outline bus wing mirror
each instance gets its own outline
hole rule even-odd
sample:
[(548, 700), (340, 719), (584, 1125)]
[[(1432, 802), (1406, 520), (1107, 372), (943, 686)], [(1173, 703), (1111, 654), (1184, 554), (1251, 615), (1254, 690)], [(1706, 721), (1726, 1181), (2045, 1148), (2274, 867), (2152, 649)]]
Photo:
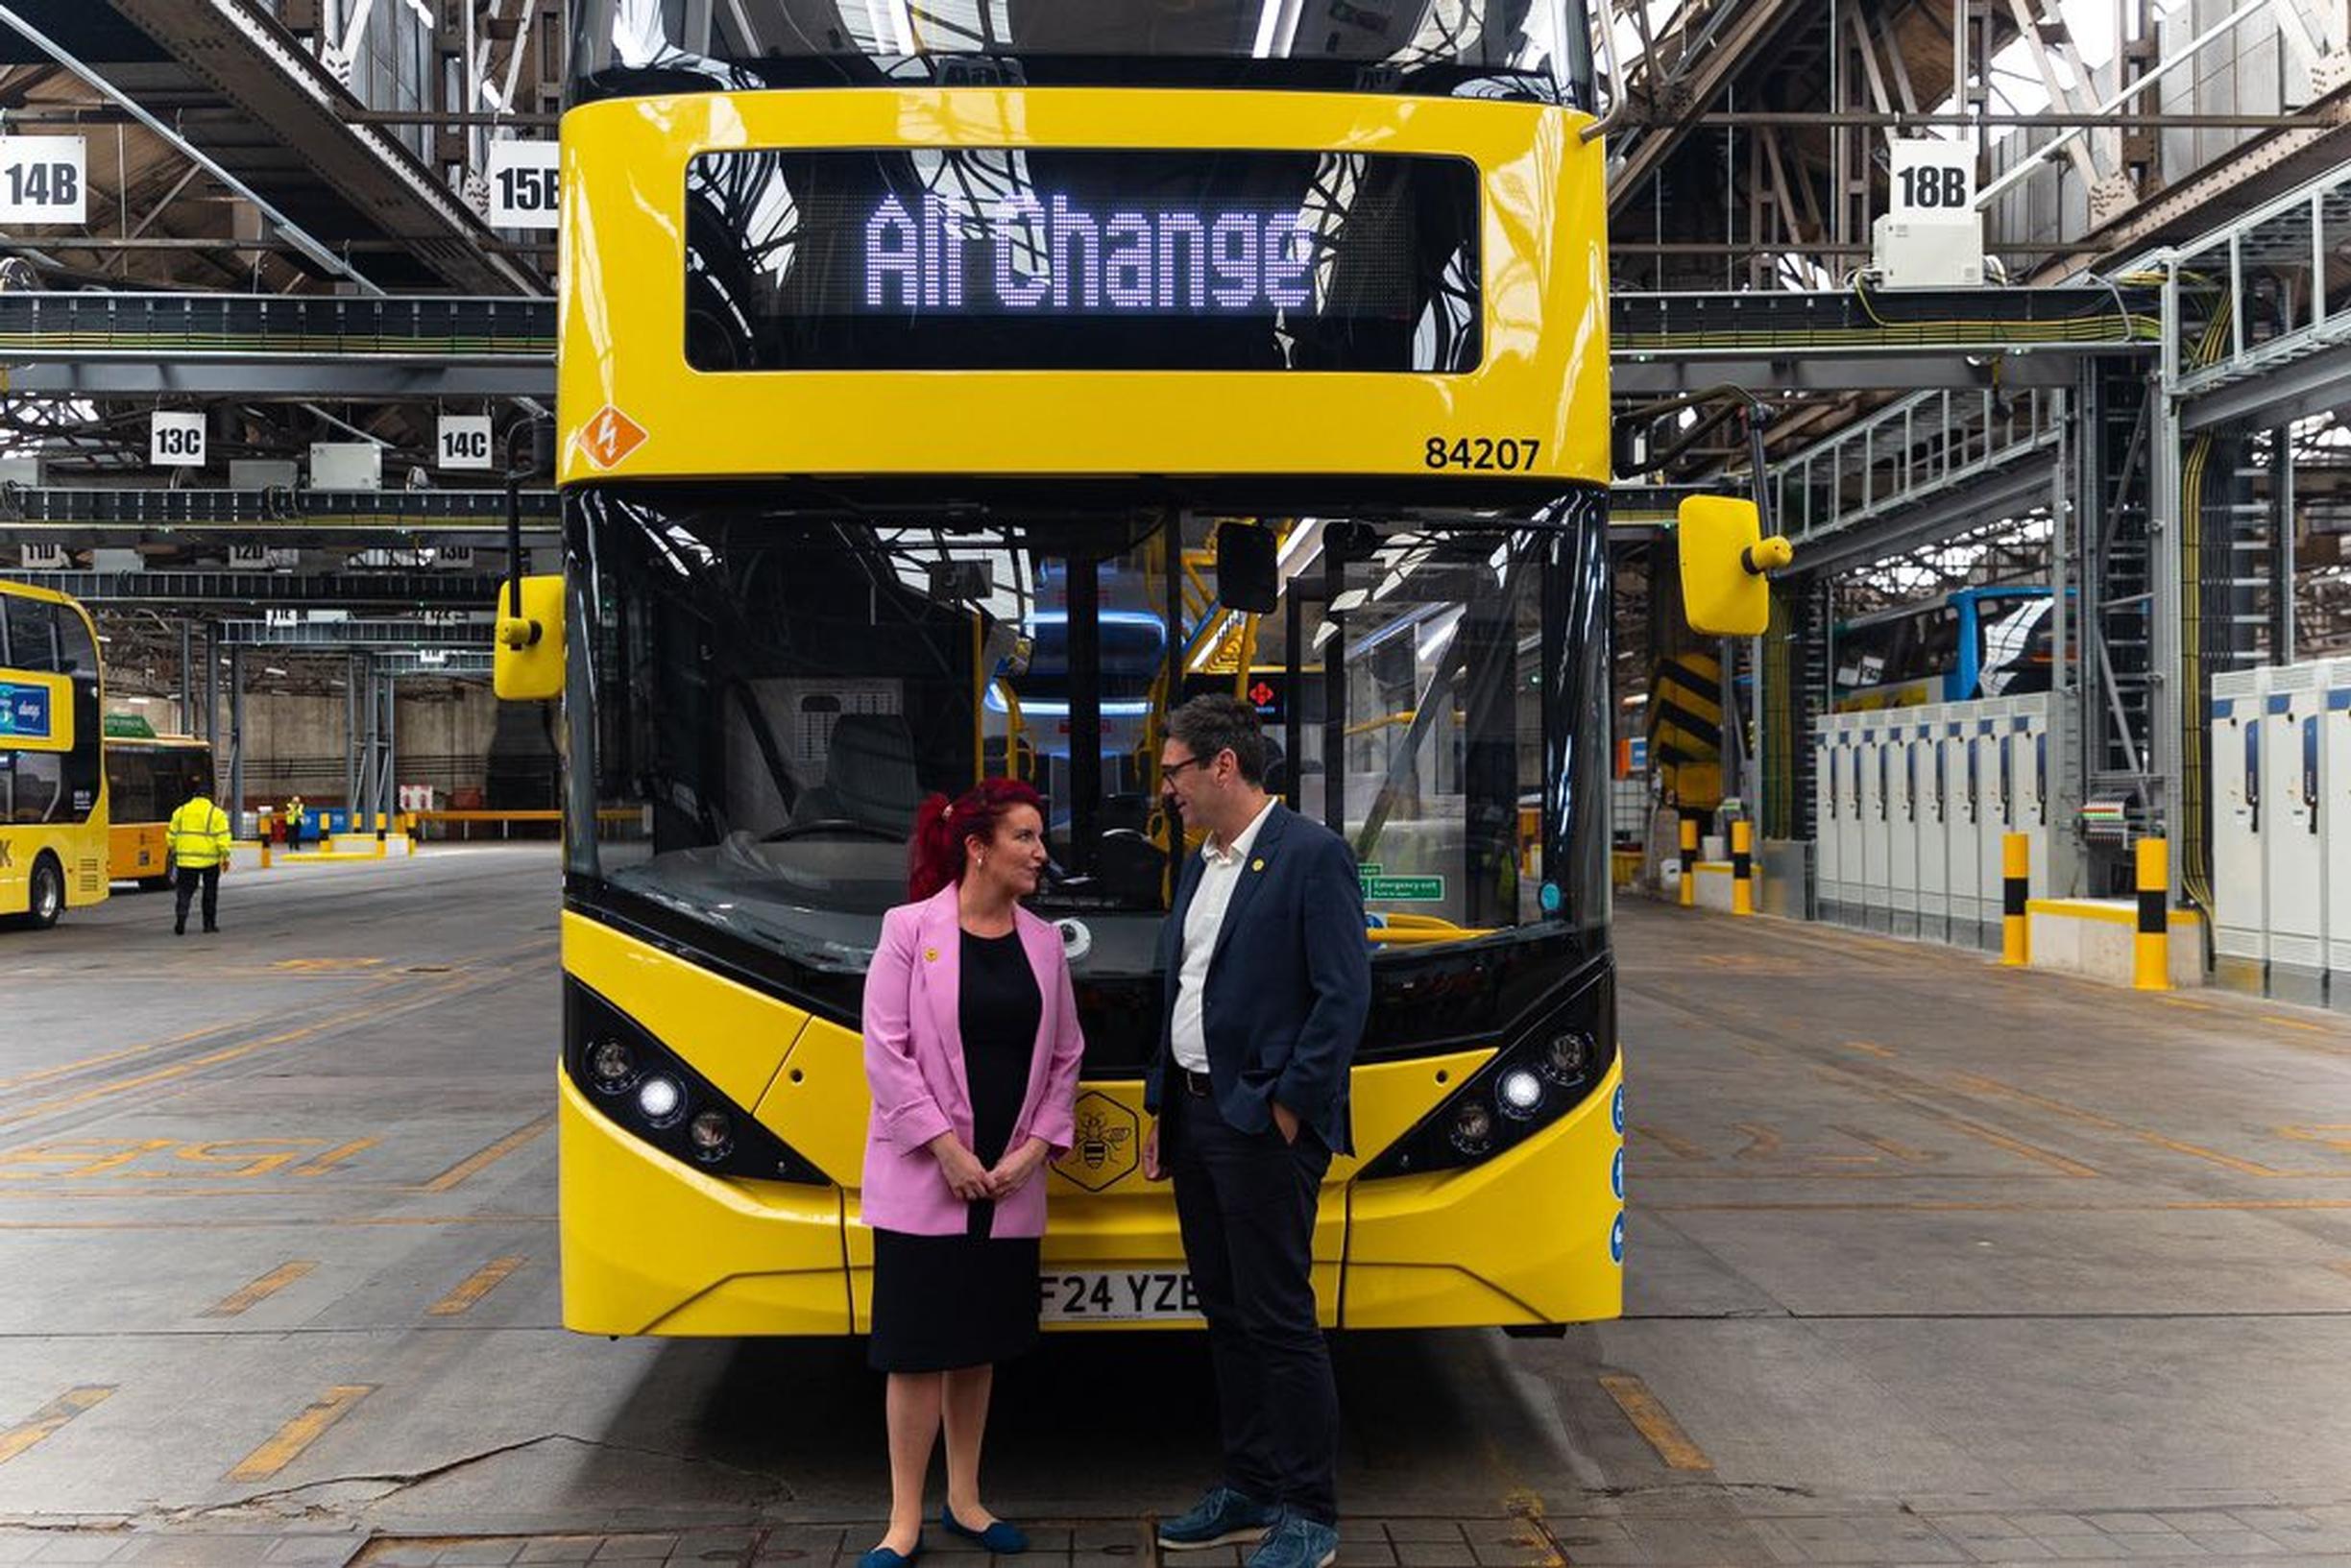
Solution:
[(519, 579), (519, 613), (511, 591), (500, 591), (495, 630), (494, 687), (498, 699), (516, 701), (546, 700), (563, 694), (566, 664), (563, 609), (564, 577), (560, 574), (525, 576)]
[(1215, 540), (1215, 573), (1218, 603), (1228, 609), (1253, 615), (1271, 615), (1279, 608), (1279, 581), (1276, 542), (1272, 531), (1261, 524), (1227, 521), (1219, 526)]
[(1690, 496), (1678, 509), (1680, 568), (1685, 617), (1694, 630), (1706, 636), (1751, 637), (1763, 634), (1769, 619), (1768, 572), (1790, 566), (1794, 551), (1784, 537), (1761, 538), (1758, 510), (1753, 501), (1724, 496)]

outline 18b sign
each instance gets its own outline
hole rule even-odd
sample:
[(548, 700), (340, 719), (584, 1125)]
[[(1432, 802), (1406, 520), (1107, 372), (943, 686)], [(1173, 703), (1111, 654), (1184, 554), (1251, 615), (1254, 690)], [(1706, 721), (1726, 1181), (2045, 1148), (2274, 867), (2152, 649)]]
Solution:
[(525, 141), (508, 139), (491, 145), (486, 172), (489, 187), (487, 220), (493, 228), (553, 229), (559, 226), (560, 179), (558, 142), (545, 140)]
[(1894, 141), (1890, 150), (1891, 213), (1897, 217), (1917, 218), (1947, 214), (1955, 217), (1972, 213), (1975, 197), (1975, 155), (1972, 147), (1958, 142), (1926, 138)]
[(488, 470), (492, 468), (492, 419), (486, 415), (476, 416), (441, 416), (437, 422), (438, 441), (437, 445), (438, 466), (445, 470)]
[(85, 141), (80, 136), (0, 136), (0, 223), (84, 225), (86, 221)]
[(157, 411), (151, 417), (151, 463), (157, 467), (203, 466), (206, 461), (206, 433), (205, 417), (198, 412)]

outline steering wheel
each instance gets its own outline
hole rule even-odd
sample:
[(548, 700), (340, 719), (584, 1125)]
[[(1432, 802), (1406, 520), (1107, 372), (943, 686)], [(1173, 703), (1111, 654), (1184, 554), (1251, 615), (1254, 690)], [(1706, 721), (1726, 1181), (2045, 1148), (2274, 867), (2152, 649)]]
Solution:
[(763, 834), (759, 841), (763, 843), (784, 842), (817, 833), (844, 833), (894, 844), (904, 843), (901, 834), (870, 824), (843, 817), (827, 817), (785, 826)]

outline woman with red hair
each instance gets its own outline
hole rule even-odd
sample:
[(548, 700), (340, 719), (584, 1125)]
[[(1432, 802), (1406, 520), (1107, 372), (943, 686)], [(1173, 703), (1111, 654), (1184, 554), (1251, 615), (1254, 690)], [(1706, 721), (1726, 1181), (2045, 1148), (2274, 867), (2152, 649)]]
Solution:
[(923, 1490), (933, 1444), (944, 1427), (949, 1488), (939, 1525), (999, 1556), (1027, 1550), (1027, 1536), (981, 1505), (977, 1475), (995, 1363), (1031, 1346), (1037, 1336), (1040, 1239), (1046, 1219), (1044, 1165), (1070, 1147), (1082, 1040), (1059, 932), (1017, 902), (1035, 891), (1047, 861), (1042, 800), (1024, 783), (991, 778), (953, 801), (934, 794), (920, 807), (909, 850), (909, 903), (887, 911), (863, 997), (864, 1056), (873, 1104), (864, 1160), (861, 1220), (874, 1231), (870, 1363), (887, 1375), (886, 1407), (893, 1503), (887, 1532), (859, 1568), (901, 1568), (922, 1551)]

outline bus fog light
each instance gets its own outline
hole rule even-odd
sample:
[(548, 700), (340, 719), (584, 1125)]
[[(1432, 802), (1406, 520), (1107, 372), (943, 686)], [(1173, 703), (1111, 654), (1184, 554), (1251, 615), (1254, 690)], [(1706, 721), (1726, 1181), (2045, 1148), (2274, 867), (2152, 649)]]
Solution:
[(1546, 1044), (1539, 1057), (1537, 1065), (1543, 1075), (1556, 1083), (1568, 1084), (1577, 1081), (1588, 1072), (1593, 1056), (1593, 1038), (1584, 1031), (1570, 1029), (1556, 1035)]
[(689, 1138), (697, 1156), (707, 1160), (715, 1160), (724, 1156), (732, 1145), (732, 1125), (724, 1112), (707, 1109), (693, 1118), (689, 1126)]
[(1544, 1093), (1541, 1081), (1534, 1073), (1524, 1069), (1514, 1069), (1502, 1076), (1497, 1086), (1496, 1098), (1500, 1108), (1506, 1116), (1522, 1121), (1532, 1117), (1540, 1105)]
[(1455, 1146), (1467, 1153), (1481, 1153), (1490, 1143), (1493, 1130), (1493, 1115), (1482, 1102), (1466, 1101), (1460, 1106), (1455, 1115), (1451, 1137)]
[(636, 1075), (637, 1068), (634, 1056), (626, 1045), (617, 1040), (607, 1040), (594, 1047), (590, 1059), (591, 1073), (597, 1086), (610, 1092), (616, 1092), (625, 1087)]
[(684, 1091), (675, 1080), (667, 1076), (656, 1075), (646, 1080), (637, 1091), (637, 1107), (647, 1122), (657, 1127), (671, 1124), (681, 1112), (684, 1104)]

